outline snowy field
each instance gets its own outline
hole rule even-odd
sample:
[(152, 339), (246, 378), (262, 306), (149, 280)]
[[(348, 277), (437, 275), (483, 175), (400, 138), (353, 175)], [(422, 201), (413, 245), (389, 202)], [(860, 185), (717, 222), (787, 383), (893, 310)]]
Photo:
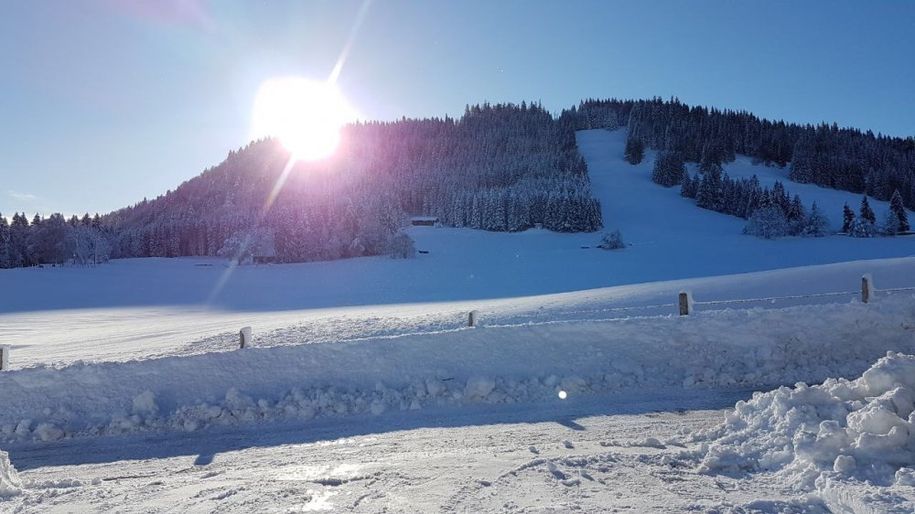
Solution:
[[(680, 198), (678, 188), (665, 189), (649, 181), (653, 152), (637, 167), (622, 160), (625, 131), (592, 130), (579, 133), (579, 145), (588, 162), (595, 195), (601, 200), (606, 228), (619, 228), (630, 246), (623, 251), (607, 252), (594, 248), (599, 234), (560, 234), (537, 230), (514, 234), (457, 229), (418, 227), (411, 229), (419, 249), (430, 251), (409, 262), (379, 257), (312, 263), (231, 268), (220, 259), (140, 259), (116, 261), (96, 268), (17, 269), (0, 271), (0, 282), (8, 293), (0, 297), (0, 344), (14, 345), (13, 367), (64, 363), (79, 360), (123, 360), (146, 356), (195, 353), (230, 348), (239, 327), (251, 324), (259, 344), (297, 344), (455, 328), (469, 309), (479, 309), (499, 323), (519, 322), (512, 315), (536, 316), (541, 309), (582, 310), (668, 303), (681, 287), (693, 288), (699, 301), (750, 298), (855, 290), (861, 273), (874, 272), (878, 288), (915, 286), (915, 269), (910, 260), (887, 261), (879, 265), (846, 262), (915, 256), (915, 237), (860, 239), (839, 236), (768, 241), (741, 235), (744, 220), (697, 208), (691, 200)], [(861, 198), (854, 194), (786, 182), (789, 191), (800, 193), (807, 204), (815, 200), (834, 221), (844, 200), (855, 207)], [(753, 165), (741, 157), (725, 169), (735, 177), (757, 172), (764, 184), (786, 174), (787, 170)], [(837, 267), (805, 268), (783, 275), (754, 274), (732, 279), (704, 278), (840, 262)], [(666, 314), (670, 309), (618, 311), (616, 316)], [(872, 201), (879, 219), (888, 205)], [(572, 295), (543, 296), (568, 292)]]
[[(0, 269), (0, 344), (11, 345), (10, 371), (0, 373), (0, 448), (9, 452), (15, 473), (0, 453), (0, 510), (41, 511), (477, 511), (912, 512), (915, 505), (915, 414), (915, 364), (895, 352), (915, 355), (915, 291), (915, 275), (915, 237), (856, 239), (839, 236), (768, 241), (741, 235), (743, 220), (706, 210), (649, 181), (653, 153), (638, 167), (622, 161), (625, 133), (597, 130), (578, 133), (607, 229), (619, 228), (630, 247), (613, 253), (594, 249), (599, 234), (556, 234), (538, 230), (509, 234), (427, 227), (411, 229), (421, 253), (415, 261), (367, 258), (330, 262), (231, 268), (219, 259), (142, 259), (118, 261), (92, 268)], [(783, 181), (808, 204), (815, 200), (835, 224), (843, 202), (857, 207), (859, 196)], [(756, 173), (765, 185), (788, 171), (755, 166), (743, 158), (725, 168), (733, 177)], [(676, 315), (677, 292), (692, 291), (696, 313), (682, 318)], [(860, 303), (860, 279), (870, 272), (878, 289), (874, 302)], [(237, 330), (246, 324), (254, 327), (254, 348), (237, 351)], [(751, 397), (752, 392), (863, 374), (819, 387), (799, 387)], [(479, 310), (481, 327), (465, 327), (469, 310)], [(887, 205), (873, 201), (879, 219)]]

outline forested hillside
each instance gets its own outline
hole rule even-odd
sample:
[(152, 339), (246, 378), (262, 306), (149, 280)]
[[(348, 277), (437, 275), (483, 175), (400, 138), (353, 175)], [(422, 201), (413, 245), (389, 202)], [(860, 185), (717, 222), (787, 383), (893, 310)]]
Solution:
[(889, 200), (897, 190), (907, 208), (915, 208), (915, 138), (890, 137), (850, 128), (839, 128), (836, 124), (804, 125), (762, 119), (750, 113), (686, 105), (675, 99), (666, 101), (657, 98), (650, 100), (588, 100), (562, 114), (576, 129), (605, 127), (609, 128), (628, 127), (630, 138), (651, 148), (678, 154), (686, 161), (710, 164), (731, 161), (736, 154), (747, 155), (763, 163), (783, 166), (790, 165), (788, 177), (794, 181), (865, 194), (881, 200)]
[[(538, 225), (554, 231), (595, 231), (602, 226), (599, 203), (591, 195), (586, 166), (575, 145), (574, 127), (559, 121), (537, 104), (470, 106), (460, 119), (408, 119), (387, 123), (359, 123), (345, 127), (340, 148), (329, 160), (311, 163), (300, 162), (288, 167), (289, 155), (276, 140), (260, 140), (229, 154), (225, 161), (159, 197), (103, 216), (99, 225), (111, 247), (111, 257), (218, 255), (233, 257), (257, 254), (273, 257), (283, 263), (380, 254), (397, 250), (398, 234), (406, 215), (434, 215), (447, 225), (497, 231), (519, 231)], [(0, 244), (17, 258), (5, 260), (5, 267), (64, 262), (74, 250), (64, 232), (49, 234), (26, 225), (16, 237), (3, 236), (11, 231), (0, 229)], [(42, 251), (52, 245), (55, 251)]]

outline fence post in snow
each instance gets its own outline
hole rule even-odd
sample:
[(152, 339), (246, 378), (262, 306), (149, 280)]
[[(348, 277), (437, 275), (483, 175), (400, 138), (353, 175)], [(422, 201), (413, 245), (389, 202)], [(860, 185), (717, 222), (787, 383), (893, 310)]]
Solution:
[(477, 325), (478, 315), (478, 311), (474, 310), (473, 310), (469, 312), (468, 317), (468, 327), (474, 327)]
[(870, 274), (866, 274), (862, 276), (861, 289), (861, 299), (863, 303), (867, 303), (874, 298), (875, 289), (872, 276)]
[(251, 327), (247, 326), (242, 328), (239, 333), (240, 343), (240, 348), (243, 349), (250, 345), (252, 334), (251, 336), (252, 331)]
[(0, 345), (0, 371), (5, 371), (9, 369), (9, 360), (10, 346), (6, 345)]
[(679, 294), (679, 315), (684, 316), (689, 315), (693, 309), (693, 299), (691, 293), (687, 291), (681, 291)]

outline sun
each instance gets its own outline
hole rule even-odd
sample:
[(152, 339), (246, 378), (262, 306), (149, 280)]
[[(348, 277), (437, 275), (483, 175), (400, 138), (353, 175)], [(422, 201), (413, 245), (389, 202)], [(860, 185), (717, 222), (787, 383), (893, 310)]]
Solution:
[(338, 146), (342, 126), (355, 119), (355, 113), (337, 89), (330, 83), (310, 80), (302, 77), (285, 77), (267, 80), (261, 85), (255, 98), (252, 117), (252, 134), (253, 138), (276, 137), (296, 160), (317, 160), (330, 156)]

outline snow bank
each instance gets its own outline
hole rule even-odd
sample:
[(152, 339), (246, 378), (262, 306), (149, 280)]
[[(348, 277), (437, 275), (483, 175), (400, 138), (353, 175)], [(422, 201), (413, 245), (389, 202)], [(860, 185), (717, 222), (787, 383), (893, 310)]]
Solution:
[(3, 498), (19, 494), (21, 490), (21, 485), (17, 472), (10, 462), (7, 453), (0, 449), (0, 498)]
[(750, 388), (824, 379), (829, 376), (857, 376), (888, 350), (915, 353), (911, 321), (915, 315), (915, 296), (895, 295), (873, 303), (707, 312), (686, 317), (668, 316), (609, 321), (564, 322), (498, 326), (348, 342), (265, 348), (114, 363), (78, 363), (60, 368), (28, 368), (0, 374), (0, 389), (4, 394), (0, 417), (0, 440), (15, 441), (31, 440), (52, 441), (64, 438), (152, 430), (199, 430), (209, 426), (289, 419), (302, 420), (326, 416), (377, 415), (387, 411), (488, 403), (555, 401), (560, 389), (570, 396), (674, 387)]
[[(880, 489), (915, 486), (915, 356), (889, 352), (855, 380), (829, 378), (820, 385), (808, 386), (800, 382), (793, 388), (783, 387), (767, 393), (756, 393), (751, 400), (738, 403), (723, 425), (708, 435), (711, 440), (699, 469), (707, 473), (732, 473), (770, 471), (790, 478), (790, 482), (796, 489), (821, 491), (825, 499), (862, 511), (892, 494)], [(837, 484), (856, 483), (871, 489), (868, 502), (844, 493), (849, 488)], [(909, 502), (902, 511), (911, 512), (915, 505)]]

